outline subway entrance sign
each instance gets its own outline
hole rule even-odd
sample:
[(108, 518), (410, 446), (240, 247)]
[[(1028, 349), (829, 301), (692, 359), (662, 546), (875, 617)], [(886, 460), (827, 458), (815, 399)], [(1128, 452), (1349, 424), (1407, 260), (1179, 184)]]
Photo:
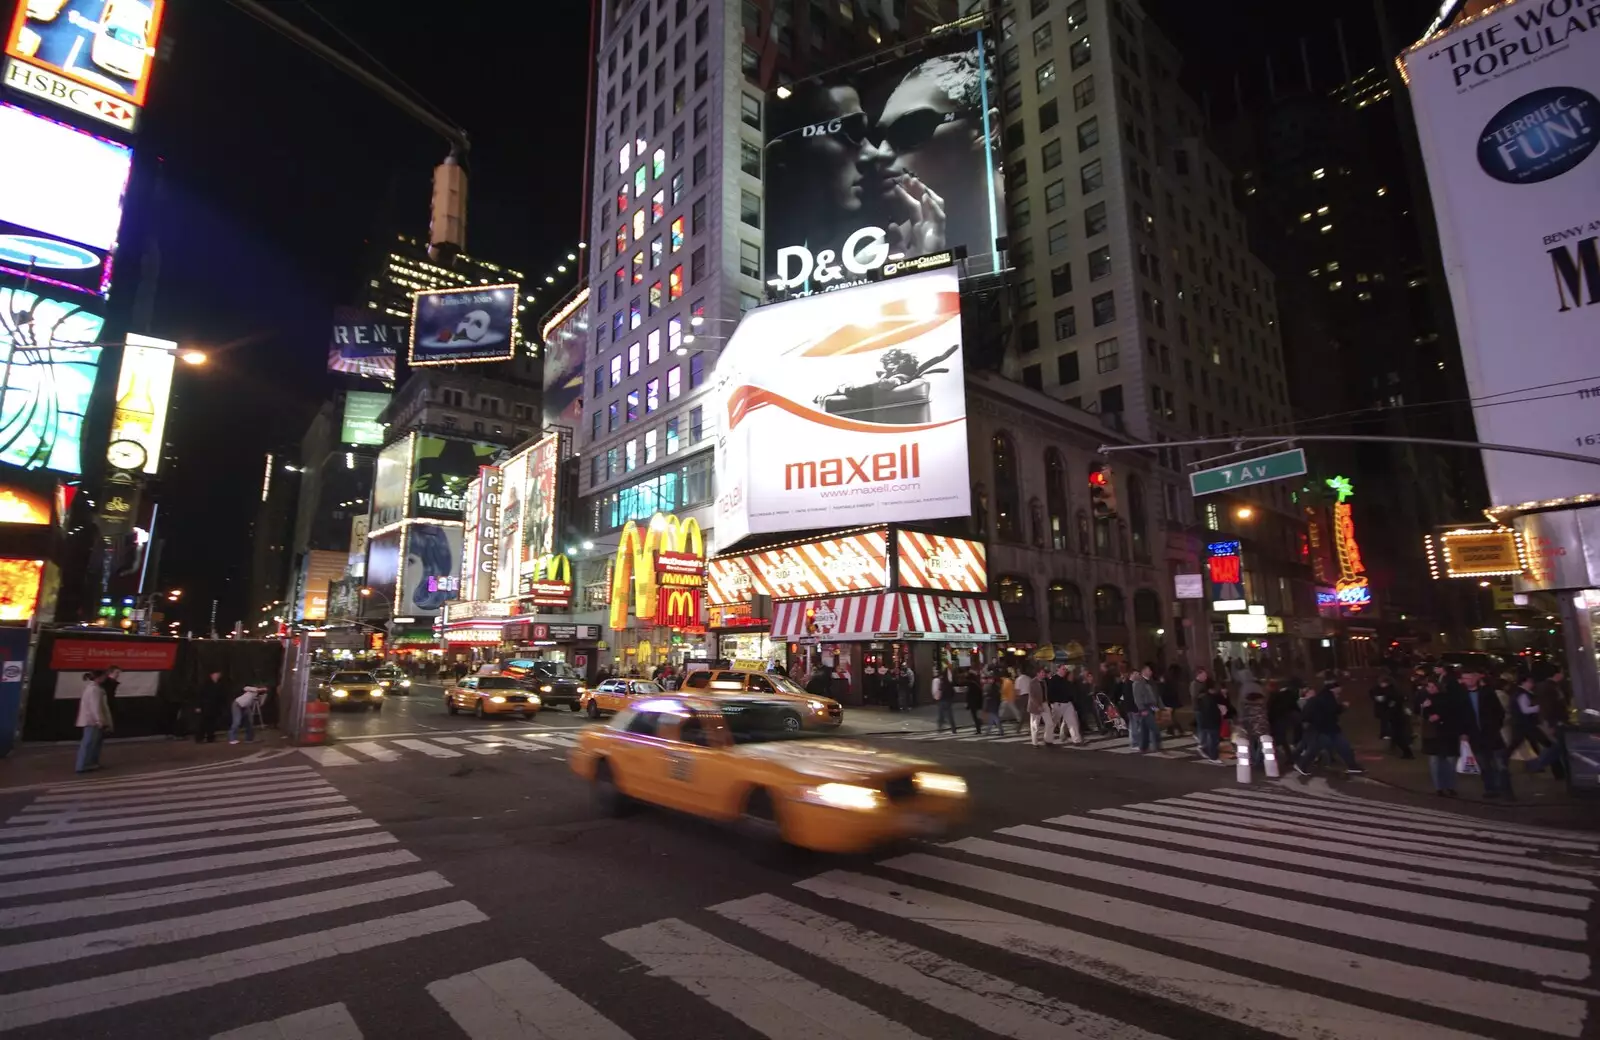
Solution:
[(1307, 470), (1303, 448), (1291, 450), (1230, 464), (1226, 466), (1198, 471), (1189, 475), (1192, 495), (1199, 496), (1306, 474)]

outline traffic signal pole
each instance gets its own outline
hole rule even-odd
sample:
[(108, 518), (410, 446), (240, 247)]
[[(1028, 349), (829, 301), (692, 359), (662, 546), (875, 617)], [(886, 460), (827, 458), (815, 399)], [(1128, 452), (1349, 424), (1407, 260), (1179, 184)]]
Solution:
[(1589, 456), (1514, 445), (1432, 438), (1382, 435), (1303, 435), (1282, 433), (1268, 436), (1228, 436), (1175, 441), (1150, 442), (1122, 445), (1102, 444), (1097, 450), (1098, 454), (1106, 455), (1117, 452), (1202, 445), (1229, 445), (1238, 454), (1247, 443), (1341, 442), (1396, 443), (1495, 451), (1536, 456), (1600, 466), (1600, 456)]

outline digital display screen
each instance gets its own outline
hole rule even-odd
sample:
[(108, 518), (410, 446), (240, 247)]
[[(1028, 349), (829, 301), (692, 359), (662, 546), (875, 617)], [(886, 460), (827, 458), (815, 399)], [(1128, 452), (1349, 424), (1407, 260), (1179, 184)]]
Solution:
[(158, 41), (165, 0), (18, 0), (16, 14), (7, 40), (6, 53), (137, 105), (143, 105), (148, 88), (150, 63)]
[(81, 445), (82, 427), (103, 349), (96, 344), (105, 320), (72, 302), (17, 289), (0, 287), (0, 362), (4, 375), (0, 385), (0, 463), (72, 474), (82, 472)]
[(349, 391), (346, 395), (341, 428), (341, 441), (346, 444), (372, 446), (380, 445), (384, 438), (384, 428), (378, 418), (388, 405), (391, 394), (365, 391)]
[(115, 248), (131, 163), (131, 149), (10, 105), (0, 105), (0, 138), (10, 159), (0, 163), (0, 220), (74, 243), (108, 251)]

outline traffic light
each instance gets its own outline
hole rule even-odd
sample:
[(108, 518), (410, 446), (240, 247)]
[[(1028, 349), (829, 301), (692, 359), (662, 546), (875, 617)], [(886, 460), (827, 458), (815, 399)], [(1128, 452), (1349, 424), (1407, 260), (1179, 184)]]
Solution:
[(1098, 519), (1111, 517), (1117, 515), (1117, 506), (1113, 471), (1109, 464), (1095, 464), (1089, 473), (1089, 491), (1093, 516)]
[(453, 153), (434, 170), (429, 243), (430, 255), (441, 254), (453, 255), (465, 248), (467, 197), (467, 178), (465, 169)]

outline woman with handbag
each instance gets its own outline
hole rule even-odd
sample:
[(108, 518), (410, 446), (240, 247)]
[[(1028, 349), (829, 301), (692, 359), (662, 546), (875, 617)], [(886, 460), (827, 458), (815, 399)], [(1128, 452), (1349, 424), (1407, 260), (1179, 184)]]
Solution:
[(1470, 704), (1464, 692), (1452, 682), (1442, 686), (1430, 675), (1423, 682), (1418, 692), (1418, 715), (1422, 735), (1421, 749), (1428, 758), (1430, 774), (1435, 785), (1437, 796), (1456, 797), (1455, 777), (1462, 741), (1468, 730)]

